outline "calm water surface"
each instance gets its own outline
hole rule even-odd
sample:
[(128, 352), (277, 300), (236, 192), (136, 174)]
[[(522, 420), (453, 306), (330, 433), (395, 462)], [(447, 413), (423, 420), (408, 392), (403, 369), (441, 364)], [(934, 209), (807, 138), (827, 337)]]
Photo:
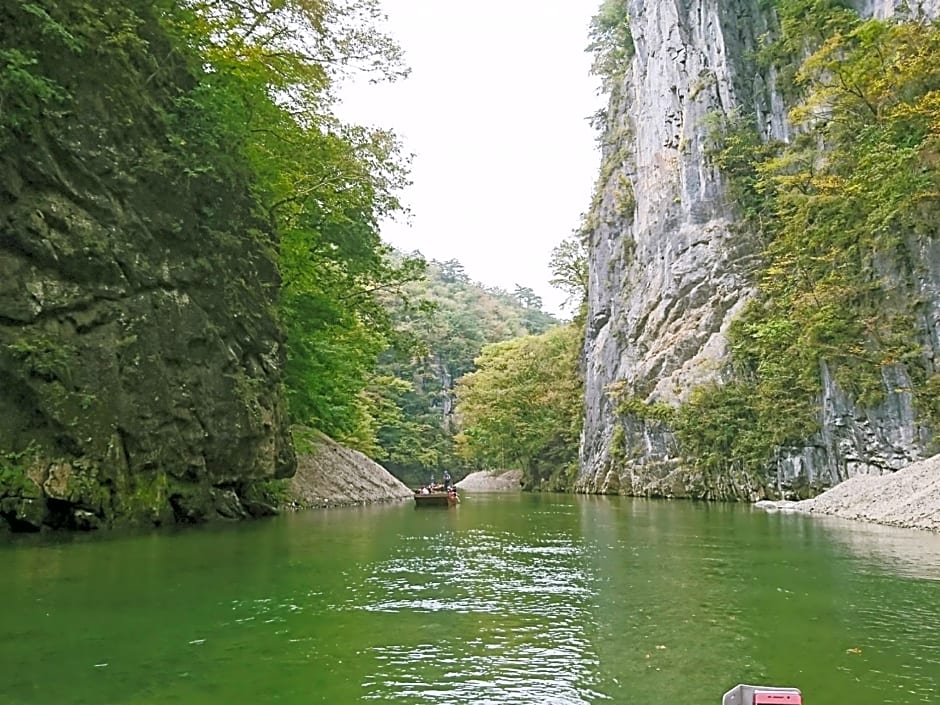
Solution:
[(754, 511), (750, 507), (643, 501), (624, 498), (517, 495), (471, 495), (457, 509), (415, 509), (408, 504), (304, 513), (256, 523), (149, 535), (18, 539), (0, 546), (0, 703), (15, 705), (88, 705), (391, 703), (718, 705), (722, 692), (739, 681), (800, 686), (809, 705), (940, 703), (940, 536), (924, 533)]

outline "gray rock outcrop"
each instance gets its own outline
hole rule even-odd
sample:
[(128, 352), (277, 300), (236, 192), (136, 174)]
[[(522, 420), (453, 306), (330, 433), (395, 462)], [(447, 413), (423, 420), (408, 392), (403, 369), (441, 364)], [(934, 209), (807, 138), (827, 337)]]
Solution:
[(769, 511), (802, 512), (827, 515), (902, 528), (914, 528), (940, 532), (940, 454), (909, 465), (901, 470), (887, 475), (857, 475), (813, 498), (801, 501), (760, 501), (755, 506)]
[[(661, 496), (759, 499), (775, 486), (828, 486), (859, 473), (879, 473), (894, 470), (923, 457), (930, 435), (915, 415), (908, 371), (901, 364), (883, 369), (885, 400), (875, 408), (860, 409), (822, 364), (821, 434), (806, 440), (805, 447), (781, 449), (774, 476), (761, 483), (742, 473), (707, 483), (685, 464), (671, 429), (662, 421), (618, 414), (610, 388), (644, 403), (681, 404), (702, 383), (728, 381), (728, 327), (753, 295), (759, 245), (740, 223), (721, 173), (709, 163), (706, 152), (710, 115), (754, 114), (763, 139), (789, 140), (785, 105), (773, 69), (759, 70), (752, 58), (760, 37), (774, 27), (772, 11), (760, 0), (626, 0), (635, 53), (622, 79), (612, 86), (603, 139), (601, 179), (588, 224), (589, 290), (585, 352), (586, 408), (577, 491)], [(912, 272), (884, 272), (909, 288), (909, 295), (925, 302), (918, 337), (929, 365), (940, 347), (940, 249), (927, 239), (908, 244), (917, 257)], [(886, 0), (859, 1), (856, 8), (865, 15), (888, 16), (908, 4)], [(940, 2), (925, 0), (909, 10), (937, 15)]]
[(523, 474), (521, 470), (509, 470), (505, 471), (481, 471), (472, 473), (460, 481), (456, 485), (459, 489), (471, 492), (503, 492), (520, 491), (522, 487)]
[(399, 501), (413, 498), (413, 491), (396, 478), (383, 467), (363, 454), (339, 444), (321, 433), (307, 432), (302, 445), (310, 445), (309, 449), (298, 454), (297, 471), (289, 482), (288, 496), (284, 503), (288, 508), (299, 509), (357, 505), (386, 501)]

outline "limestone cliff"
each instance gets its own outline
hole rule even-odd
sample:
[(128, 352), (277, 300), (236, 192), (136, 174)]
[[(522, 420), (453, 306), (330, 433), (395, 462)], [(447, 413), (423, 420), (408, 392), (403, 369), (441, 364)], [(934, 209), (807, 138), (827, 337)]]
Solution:
[(185, 54), (170, 45), (150, 3), (99, 3), (97, 7), (65, 2), (55, 8), (72, 22), (68, 41), (60, 44), (40, 15), (11, 8), (0, 10), (0, 48), (35, 58), (28, 71), (55, 90), (6, 96), (5, 110), (20, 109), (3, 127), (0, 161), (0, 520), (17, 530), (199, 521), (219, 516), (233, 518), (265, 509), (249, 499), (256, 481), (291, 475), (294, 463), (281, 388), (284, 349), (273, 306), (279, 285), (274, 240), (237, 165), (196, 168), (198, 156), (178, 138), (192, 83)]
[[(786, 105), (773, 69), (759, 69), (753, 58), (761, 37), (774, 30), (773, 5), (759, 0), (626, 0), (633, 54), (624, 71), (611, 82), (604, 127), (601, 178), (587, 228), (589, 255), (589, 303), (585, 351), (586, 413), (577, 491), (684, 497), (755, 498), (799, 484), (830, 485), (856, 473), (895, 470), (923, 456), (930, 434), (914, 413), (907, 371), (900, 364), (883, 370), (885, 401), (874, 408), (861, 409), (821, 364), (823, 394), (818, 404), (822, 430), (802, 447), (782, 448), (764, 478), (744, 473), (706, 479), (694, 469), (694, 459), (684, 458), (665, 414), (655, 414), (656, 405), (680, 406), (697, 386), (730, 378), (727, 329), (753, 295), (761, 246), (740, 222), (725, 179), (707, 158), (708, 120), (711, 115), (752, 114), (763, 139), (787, 141), (791, 137)], [(922, 300), (922, 323), (915, 332), (929, 366), (939, 346), (936, 330), (940, 315), (940, 253), (929, 238), (911, 245), (920, 258), (898, 280), (912, 281), (908, 292)], [(940, 2), (906, 3), (868, 0), (854, 6), (863, 15), (889, 16), (897, 6), (936, 15)], [(617, 405), (615, 398), (637, 400), (647, 411)]]

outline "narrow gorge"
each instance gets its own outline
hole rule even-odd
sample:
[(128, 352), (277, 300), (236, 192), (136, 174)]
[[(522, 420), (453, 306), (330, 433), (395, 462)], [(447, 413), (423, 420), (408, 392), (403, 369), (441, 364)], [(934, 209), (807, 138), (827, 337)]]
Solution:
[[(610, 97), (601, 125), (602, 165), (596, 195), (584, 229), (589, 255), (589, 294), (585, 348), (586, 406), (577, 492), (734, 499), (809, 495), (857, 474), (891, 472), (935, 452), (936, 355), (940, 347), (940, 261), (933, 201), (925, 198), (907, 212), (898, 208), (859, 238), (857, 264), (833, 263), (829, 271), (851, 271), (837, 287), (824, 271), (786, 289), (780, 282), (796, 278), (804, 256), (816, 262), (850, 250), (834, 234), (815, 256), (812, 245), (783, 252), (788, 232), (799, 228), (776, 217), (794, 210), (755, 202), (767, 195), (753, 181), (799, 177), (795, 158), (780, 166), (804, 136), (822, 132), (818, 101), (814, 119), (794, 124), (793, 111), (813, 98), (812, 66), (802, 63), (840, 31), (849, 38), (841, 56), (864, 56), (866, 36), (891, 37), (892, 27), (908, 24), (934, 36), (940, 3), (838, 2), (803, 3), (750, 0), (632, 1), (606, 4), (595, 25), (597, 62)], [(804, 148), (811, 168), (848, 184), (853, 175), (818, 147), (827, 136)], [(923, 140), (916, 174), (936, 185), (935, 167), (925, 155), (937, 145), (928, 134)], [(834, 312), (817, 330), (791, 311)], [(744, 159), (773, 150), (778, 162), (764, 161), (756, 171)], [(921, 95), (935, 88), (936, 72), (919, 77)], [(804, 370), (780, 371), (796, 359), (805, 361)], [(870, 29), (855, 31), (870, 18), (886, 20)], [(886, 116), (907, 99), (902, 96), (883, 110)], [(810, 197), (824, 189), (812, 181)], [(786, 390), (800, 403), (784, 402)]]

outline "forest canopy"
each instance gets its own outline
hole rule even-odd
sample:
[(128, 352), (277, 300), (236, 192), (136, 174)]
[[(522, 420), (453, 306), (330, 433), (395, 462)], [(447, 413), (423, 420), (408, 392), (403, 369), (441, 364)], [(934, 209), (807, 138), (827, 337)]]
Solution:
[(378, 354), (388, 346), (391, 329), (387, 315), (374, 292), (391, 290), (423, 275), (423, 259), (394, 257), (379, 235), (379, 221), (403, 210), (397, 194), (407, 182), (407, 161), (395, 136), (387, 131), (343, 124), (332, 111), (337, 81), (351, 72), (366, 73), (374, 80), (394, 80), (407, 74), (400, 48), (378, 28), (382, 16), (375, 0), (300, 0), (232, 2), (184, 2), (176, 5), (166, 19), (183, 41), (196, 50), (204, 63), (198, 86), (188, 96), (193, 116), (211, 116), (217, 135), (198, 122), (192, 126), (193, 139), (210, 139), (241, 154), (251, 169), (266, 218), (279, 237), (279, 260), (282, 283), (279, 309), (286, 332), (287, 361), (286, 382), (290, 411), (295, 422), (311, 426), (345, 441), (366, 446), (373, 438), (373, 415), (366, 392)]

